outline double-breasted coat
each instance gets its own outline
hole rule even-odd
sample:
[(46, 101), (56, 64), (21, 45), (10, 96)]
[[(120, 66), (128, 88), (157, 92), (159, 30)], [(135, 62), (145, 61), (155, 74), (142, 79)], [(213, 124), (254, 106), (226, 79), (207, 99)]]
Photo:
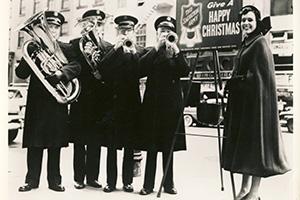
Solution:
[[(147, 77), (146, 88), (142, 104), (141, 118), (141, 131), (139, 135), (139, 149), (149, 151), (169, 151), (176, 128), (178, 123), (180, 123), (179, 133), (185, 133), (183, 118), (180, 117), (183, 106), (183, 93), (180, 78), (188, 75), (190, 70), (182, 53), (179, 53), (178, 57), (168, 58), (165, 55), (165, 50), (161, 48), (158, 52), (153, 48), (149, 48), (147, 53), (139, 59), (140, 77)], [(182, 150), (186, 150), (186, 141), (184, 135), (178, 135), (175, 145), (174, 151)]]
[[(70, 141), (74, 143), (81, 144), (95, 144), (106, 145), (107, 141), (107, 134), (109, 135), (112, 128), (112, 94), (111, 89), (103, 79), (97, 80), (92, 73), (91, 68), (87, 62), (79, 47), (80, 37), (71, 41), (72, 49), (75, 53), (77, 62), (81, 65), (82, 69), (80, 75), (78, 77), (81, 83), (81, 93), (77, 100), (71, 104), (70, 115), (70, 124), (71, 134)], [(101, 53), (103, 56), (112, 48), (111, 44), (101, 39)]]
[(137, 54), (127, 53), (123, 53), (123, 48), (113, 49), (106, 55), (103, 61), (99, 67), (104, 80), (109, 83), (112, 89), (113, 97), (112, 103), (113, 105), (114, 133), (114, 137), (110, 144), (119, 147), (133, 147), (135, 142), (136, 136), (139, 132), (138, 125), (138, 120), (140, 116), (140, 110), (141, 102), (139, 86), (139, 79), (138, 66), (139, 58), (145, 51), (143, 47), (136, 46)]
[(262, 177), (266, 177), (284, 173), (288, 170), (286, 158), (283, 147), (283, 144), (278, 115), (276, 87), (275, 80), (273, 57), (266, 40), (262, 34), (253, 34), (244, 40), (236, 60), (236, 65), (233, 74), (232, 80), (229, 88), (228, 105), (225, 116), (225, 122), (224, 133), (225, 137), (223, 145), (223, 160), (222, 165), (225, 169), (236, 173), (240, 173)]
[[(25, 79), (30, 76), (30, 79), (26, 106), (23, 138), (23, 142), (22, 144), (24, 148), (31, 147), (40, 147), (44, 148), (55, 147), (64, 147), (68, 146), (69, 139), (68, 118), (67, 104), (59, 104), (53, 96), (48, 91), (30, 68), (26, 61), (22, 58), (16, 69), (16, 75), (20, 78)], [(74, 60), (74, 56), (72, 52), (69, 44), (59, 42), (59, 46), (60, 46), (69, 63), (63, 66), (62, 70), (64, 81), (69, 81), (78, 75), (79, 75), (81, 68)]]

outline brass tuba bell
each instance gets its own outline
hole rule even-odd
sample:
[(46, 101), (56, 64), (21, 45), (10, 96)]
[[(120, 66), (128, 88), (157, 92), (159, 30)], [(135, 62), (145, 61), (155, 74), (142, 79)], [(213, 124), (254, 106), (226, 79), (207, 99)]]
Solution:
[[(32, 39), (25, 42), (22, 51), (23, 49), (24, 58), (35, 74), (46, 88), (55, 98), (57, 102), (63, 104), (70, 103), (77, 99), (79, 95), (80, 91), (80, 85), (78, 79), (75, 78), (67, 83), (61, 81), (55, 85), (50, 84), (46, 79), (47, 76), (53, 75), (56, 71), (61, 69), (63, 65), (68, 63), (67, 59), (64, 55), (57, 42), (50, 33), (44, 10), (30, 17), (19, 29), (25, 32), (30, 35)], [(33, 46), (37, 47), (33, 50), (31, 50), (32, 45)]]

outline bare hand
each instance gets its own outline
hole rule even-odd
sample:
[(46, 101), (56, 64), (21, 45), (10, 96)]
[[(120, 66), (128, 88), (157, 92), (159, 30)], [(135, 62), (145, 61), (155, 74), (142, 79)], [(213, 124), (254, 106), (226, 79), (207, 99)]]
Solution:
[(119, 35), (117, 38), (117, 42), (115, 43), (114, 48), (116, 50), (122, 46), (123, 46), (123, 43), (126, 38), (127, 37), (123, 35)]
[(155, 48), (157, 51), (164, 45), (165, 45), (166, 41), (166, 34), (161, 34), (158, 39), (158, 40), (157, 44)]
[(91, 43), (90, 41), (86, 43), (84, 47), (84, 52), (89, 55), (91, 55), (96, 48), (97, 47), (93, 46), (92, 41)]
[(94, 77), (98, 80), (101, 80), (102, 77), (98, 70), (97, 70), (93, 72)]
[(166, 41), (166, 51), (168, 51), (173, 57), (173, 55), (177, 55), (180, 51), (180, 50), (177, 45), (177, 44), (172, 42)]

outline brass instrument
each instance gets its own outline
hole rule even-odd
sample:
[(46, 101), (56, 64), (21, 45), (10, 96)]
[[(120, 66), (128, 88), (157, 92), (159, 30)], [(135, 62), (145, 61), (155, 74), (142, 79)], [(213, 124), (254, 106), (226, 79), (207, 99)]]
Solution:
[(172, 32), (171, 32), (166, 36), (166, 40), (171, 43), (177, 43), (178, 41), (178, 35), (176, 33)]
[[(47, 81), (46, 77), (54, 75), (56, 71), (61, 69), (63, 65), (68, 63), (67, 59), (60, 48), (57, 42), (51, 34), (48, 25), (44, 11), (41, 11), (28, 19), (26, 22), (19, 27), (20, 30), (25, 32), (30, 35), (32, 39), (25, 42), (22, 51), (23, 49), (24, 58), (35, 74), (46, 88), (53, 96), (58, 102), (63, 104), (70, 103), (77, 99), (79, 95), (80, 91), (80, 85), (78, 79), (75, 78), (67, 83), (61, 81), (55, 85), (53, 85)], [(37, 47), (33, 50), (32, 46)]]
[[(80, 49), (91, 69), (91, 73), (93, 74), (96, 79), (101, 80), (102, 78), (97, 68), (97, 64), (100, 62), (101, 58), (103, 55), (100, 54), (103, 53), (103, 52), (100, 47), (100, 39), (96, 31), (97, 19), (98, 21), (97, 17), (89, 17), (78, 21), (78, 25), (79, 24), (83, 25), (81, 33), (82, 37), (79, 42), (79, 47)], [(92, 52), (86, 52), (84, 48), (87, 44), (91, 46), (92, 46), (91, 51)], [(97, 57), (96, 54), (99, 54)]]
[(124, 46), (128, 47), (129, 48), (133, 48), (134, 44), (133, 40), (132, 40), (128, 38), (124, 40), (123, 45)]

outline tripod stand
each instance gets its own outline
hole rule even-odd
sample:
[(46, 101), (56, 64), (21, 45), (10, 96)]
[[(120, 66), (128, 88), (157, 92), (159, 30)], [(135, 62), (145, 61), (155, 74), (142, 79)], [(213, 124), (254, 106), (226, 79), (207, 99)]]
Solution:
[[(170, 164), (174, 148), (176, 140), (178, 135), (186, 135), (204, 137), (213, 137), (218, 139), (219, 164), (221, 183), (221, 191), (225, 190), (224, 189), (223, 176), (223, 171), (221, 165), (222, 161), (221, 148), (221, 143), (222, 143), (221, 139), (223, 138), (221, 135), (220, 124), (222, 120), (216, 120), (219, 121), (215, 124), (218, 132), (218, 136), (211, 136), (200, 134), (179, 133), (178, 131), (180, 126), (180, 122), (183, 116), (184, 107), (186, 104), (188, 99), (193, 81), (194, 73), (195, 75), (195, 70), (199, 56), (200, 52), (198, 50), (197, 52), (195, 61), (192, 66), (192, 72), (189, 79), (187, 92), (184, 101), (184, 106), (183, 105), (182, 108), (180, 116), (178, 119), (178, 121), (175, 133), (173, 137), (166, 166), (165, 165), (164, 173), (162, 179), (157, 196), (158, 197), (162, 196), (161, 195), (161, 191), (165, 181), (166, 177)], [(221, 90), (222, 88), (222, 81), (220, 75), (220, 68), (218, 52), (219, 51), (215, 50), (213, 51), (214, 69), (214, 81), (216, 100), (216, 105), (219, 105), (219, 101), (218, 86)], [(232, 185), (233, 197), (235, 199), (236, 194), (233, 174), (231, 172), (231, 181)], [(224, 113), (224, 104), (223, 97), (221, 97), (221, 112)]]

